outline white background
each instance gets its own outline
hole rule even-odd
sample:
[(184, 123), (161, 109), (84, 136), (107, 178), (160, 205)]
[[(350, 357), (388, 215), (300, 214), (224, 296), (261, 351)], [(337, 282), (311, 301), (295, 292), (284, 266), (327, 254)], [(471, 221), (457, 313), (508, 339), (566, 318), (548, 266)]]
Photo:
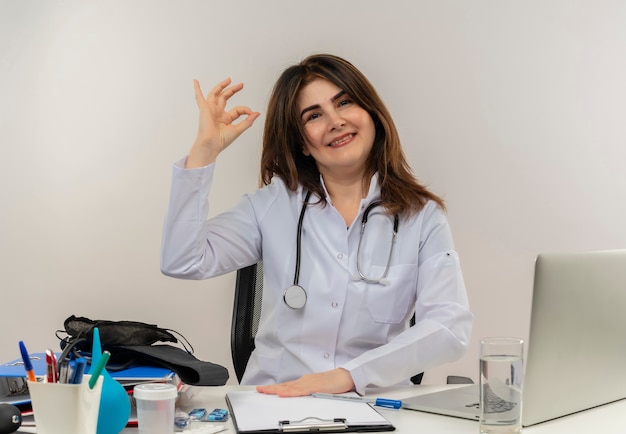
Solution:
[[(161, 227), (168, 199), (171, 165), (185, 155), (195, 136), (197, 116), (191, 79), (198, 78), (206, 90), (226, 76), (245, 83), (245, 90), (232, 101), (263, 112), (274, 81), (284, 68), (315, 52), (331, 52), (347, 58), (370, 78), (395, 117), (410, 162), (418, 178), (445, 198), (476, 321), (469, 353), (457, 362), (425, 373), (425, 383), (441, 383), (447, 374), (471, 376), (476, 381), (478, 339), (489, 334), (527, 337), (534, 261), (539, 252), (626, 248), (626, 2), (619, 0), (484, 1), (448, 0), (417, 1), (345, 0), (181, 1), (147, 0), (68, 1), (0, 0), (0, 321), (0, 362), (19, 357), (17, 342), (23, 339), (32, 352), (59, 347), (54, 332), (70, 314), (100, 319), (145, 321), (182, 332), (193, 344), (198, 358), (231, 367), (229, 336), (234, 274), (197, 283), (163, 277), (159, 270)], [(256, 188), (263, 117), (220, 158), (211, 199), (214, 212), (225, 209)]]

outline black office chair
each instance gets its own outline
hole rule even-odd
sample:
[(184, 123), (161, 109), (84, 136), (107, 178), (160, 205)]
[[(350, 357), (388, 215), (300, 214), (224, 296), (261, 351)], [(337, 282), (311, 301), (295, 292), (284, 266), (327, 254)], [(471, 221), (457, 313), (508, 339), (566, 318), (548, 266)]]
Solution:
[(257, 332), (261, 311), (261, 307), (263, 287), (263, 273), (262, 262), (240, 269), (237, 272), (231, 330), (231, 352), (235, 373), (239, 383), (240, 383), (245, 370), (250, 356), (255, 347), (254, 339)]
[[(263, 286), (263, 273), (262, 262), (243, 268), (237, 271), (236, 283), (231, 330), (231, 352), (235, 373), (240, 383), (252, 351), (255, 347), (254, 339), (257, 332), (261, 309)], [(421, 384), (423, 372), (411, 377), (412, 384)], [(415, 322), (415, 315), (411, 320), (411, 327)]]
[[(416, 385), (421, 384), (422, 379), (424, 374), (424, 372), (422, 372), (420, 373), (415, 375), (410, 378), (411, 382)], [(411, 327), (415, 325), (415, 312), (411, 318), (410, 323), (410, 325)]]

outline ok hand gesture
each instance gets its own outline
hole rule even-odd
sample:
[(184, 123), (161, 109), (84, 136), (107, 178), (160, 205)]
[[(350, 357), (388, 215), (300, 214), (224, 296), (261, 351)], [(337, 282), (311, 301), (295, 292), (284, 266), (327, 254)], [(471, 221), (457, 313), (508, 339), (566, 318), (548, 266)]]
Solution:
[[(226, 103), (232, 96), (243, 88), (243, 84), (241, 83), (230, 86), (231, 80), (229, 77), (210, 90), (206, 97), (202, 93), (199, 82), (194, 80), (195, 96), (199, 111), (199, 124), (197, 137), (190, 151), (186, 164), (186, 168), (202, 167), (214, 162), (219, 154), (247, 129), (251, 126), (260, 114), (245, 106), (237, 106), (225, 112)], [(239, 123), (233, 123), (242, 116), (246, 116)]]

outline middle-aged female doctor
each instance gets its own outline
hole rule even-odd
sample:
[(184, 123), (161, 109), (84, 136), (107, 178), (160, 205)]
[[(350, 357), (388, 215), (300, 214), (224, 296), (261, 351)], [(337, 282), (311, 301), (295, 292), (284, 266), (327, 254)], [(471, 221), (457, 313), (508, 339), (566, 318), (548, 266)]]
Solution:
[[(264, 131), (261, 167), (263, 187), (241, 199), (237, 206), (208, 220), (208, 200), (218, 155), (255, 121), (260, 114), (243, 105), (226, 110), (227, 101), (244, 86), (225, 79), (204, 96), (197, 81), (193, 81), (200, 115), (198, 134), (187, 157), (175, 164), (168, 212), (165, 223), (161, 262), (162, 273), (178, 278), (203, 279), (227, 273), (262, 260), (265, 281), (261, 317), (256, 344), (241, 383), (258, 385), (257, 391), (284, 396), (298, 396), (318, 392), (337, 393), (355, 390), (362, 393), (365, 387), (407, 383), (412, 375), (459, 358), (467, 350), (473, 318), (442, 200), (417, 182), (407, 164), (391, 116), (367, 78), (349, 62), (334, 55), (318, 54), (286, 69), (279, 78), (270, 97)], [(407, 326), (415, 311), (415, 326)]]

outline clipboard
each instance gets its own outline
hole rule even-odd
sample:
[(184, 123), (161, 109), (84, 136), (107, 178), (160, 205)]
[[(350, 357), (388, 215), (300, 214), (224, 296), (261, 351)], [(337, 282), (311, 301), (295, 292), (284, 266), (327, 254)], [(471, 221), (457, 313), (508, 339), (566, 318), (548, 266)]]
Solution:
[(226, 393), (226, 401), (230, 411), (234, 426), (238, 434), (261, 434), (311, 432), (327, 432), (331, 433), (352, 432), (371, 432), (394, 431), (395, 427), (372, 406), (366, 402), (341, 401), (318, 398), (310, 396), (283, 398), (247, 390), (248, 391), (230, 391)]

